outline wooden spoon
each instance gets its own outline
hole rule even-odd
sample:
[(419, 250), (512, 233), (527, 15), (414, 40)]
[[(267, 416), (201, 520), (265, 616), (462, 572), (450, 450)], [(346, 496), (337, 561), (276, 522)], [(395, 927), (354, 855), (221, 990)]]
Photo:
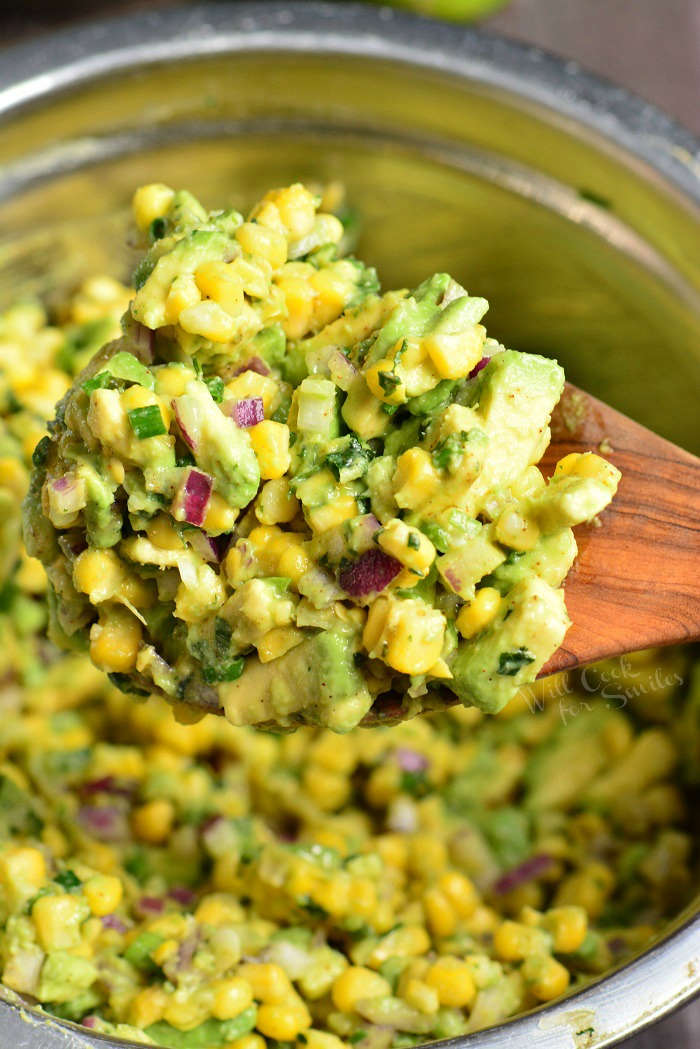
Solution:
[[(598, 451), (623, 472), (616, 496), (598, 521), (574, 529), (580, 552), (565, 583), (566, 604), (572, 623), (563, 644), (540, 671), (539, 677), (640, 649), (698, 640), (700, 633), (700, 460), (568, 383), (551, 421), (552, 441), (540, 465), (545, 476), (551, 476), (557, 461), (570, 452)], [(381, 697), (362, 722), (366, 725), (392, 722), (401, 718), (400, 696)], [(440, 693), (440, 707), (457, 702), (446, 690)]]

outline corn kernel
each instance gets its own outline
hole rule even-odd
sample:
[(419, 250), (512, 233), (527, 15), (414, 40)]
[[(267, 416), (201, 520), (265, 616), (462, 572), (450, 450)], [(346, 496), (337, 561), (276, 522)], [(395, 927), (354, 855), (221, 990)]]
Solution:
[(232, 1019), (250, 1007), (253, 1002), (253, 994), (250, 984), (242, 979), (234, 977), (220, 982), (214, 988), (214, 997), (212, 1005), (212, 1014), (216, 1019), (223, 1020)]
[(293, 1041), (311, 1026), (311, 1016), (305, 1004), (300, 999), (294, 999), (288, 1002), (276, 1003), (265, 1003), (259, 1007), (256, 1022), (257, 1029), (268, 1038), (280, 1041)]
[(306, 516), (313, 531), (319, 533), (326, 531), (341, 524), (346, 520), (358, 515), (359, 511), (355, 498), (349, 494), (335, 498), (324, 505), (306, 509)]
[(440, 478), (432, 463), (431, 455), (423, 448), (414, 447), (406, 450), (398, 457), (393, 480), (394, 495), (397, 505), (404, 509), (416, 509), (424, 505), (436, 491), (440, 483)]
[(168, 324), (177, 324), (183, 311), (196, 307), (201, 301), (201, 295), (193, 276), (189, 274), (180, 274), (172, 283), (168, 292), (165, 303), (165, 316)]
[(438, 884), (439, 888), (449, 899), (460, 918), (467, 918), (471, 916), (478, 905), (480, 901), (479, 895), (472, 881), (464, 875), (457, 871), (448, 871), (440, 877)]
[(540, 953), (547, 950), (550, 941), (548, 936), (538, 929), (519, 923), (507, 919), (501, 923), (494, 933), (493, 942), (494, 951), (497, 957), (506, 961), (519, 961), (531, 954)]
[(446, 621), (442, 613), (419, 600), (407, 599), (397, 602), (385, 597), (379, 597), (372, 603), (363, 633), (363, 644), (372, 658), (379, 658), (399, 672), (414, 675), (426, 673), (440, 656), (443, 646)]
[(475, 636), (486, 628), (491, 623), (498, 613), (502, 599), (499, 591), (492, 587), (484, 587), (477, 591), (474, 600), (462, 607), (456, 619), (456, 626), (463, 638), (468, 639)]
[(290, 464), (289, 443), (289, 428), (284, 424), (270, 420), (264, 420), (249, 429), (250, 439), (257, 458), (262, 479), (267, 480), (281, 478), (289, 468)]
[(239, 967), (238, 976), (249, 984), (256, 1000), (268, 1003), (280, 1003), (294, 998), (295, 993), (288, 976), (281, 966), (271, 963), (265, 963), (249, 962)]
[(200, 997), (192, 994), (188, 987), (181, 991), (177, 991), (169, 996), (163, 1014), (163, 1019), (174, 1027), (181, 1031), (188, 1031), (204, 1022), (209, 1016), (209, 1006), (204, 997)]
[(184, 309), (179, 313), (178, 323), (186, 332), (197, 335), (216, 343), (225, 343), (230, 341), (235, 337), (237, 329), (236, 323), (232, 318), (216, 301), (206, 300)]
[(304, 641), (306, 636), (304, 632), (293, 627), (277, 627), (267, 632), (257, 644), (257, 652), (261, 663), (270, 662), (280, 657)]
[(246, 222), (236, 231), (236, 238), (245, 252), (252, 256), (257, 256), (266, 260), (275, 271), (287, 261), (287, 242), (285, 237), (279, 232), (264, 226), (258, 223)]
[(300, 508), (299, 502), (289, 488), (288, 482), (283, 477), (275, 480), (268, 481), (263, 487), (256, 501), (255, 508), (255, 515), (261, 523), (268, 524), (289, 523), (294, 519)]
[(440, 1004), (439, 996), (437, 990), (420, 979), (412, 978), (407, 981), (402, 996), (409, 1006), (426, 1015), (433, 1015), (438, 1011)]
[(537, 954), (526, 957), (520, 970), (526, 986), (535, 997), (541, 1001), (549, 1001), (564, 993), (569, 984), (570, 976), (569, 971), (559, 962), (547, 954)]
[(269, 376), (262, 375), (252, 370), (248, 369), (233, 379), (226, 385), (225, 390), (227, 397), (238, 400), (260, 397), (263, 402), (263, 408), (266, 415), (270, 412), (279, 392), (279, 387), (276, 381)]
[(201, 294), (216, 303), (231, 317), (235, 317), (240, 311), (244, 303), (244, 295), (241, 279), (231, 265), (222, 261), (210, 261), (200, 265), (195, 272), (194, 276), (195, 282)]
[(499, 542), (513, 549), (524, 552), (532, 549), (536, 544), (540, 534), (537, 524), (525, 517), (517, 511), (507, 507), (500, 515), (495, 526), (495, 535)]
[(465, 378), (482, 358), (486, 332), (483, 326), (476, 325), (462, 332), (453, 334), (444, 332), (433, 333), (423, 338), (422, 344), (440, 378), (454, 380)]
[(301, 545), (295, 543), (289, 545), (281, 555), (278, 561), (278, 569), (279, 573), (282, 577), (289, 578), (295, 586), (304, 574), (308, 571), (311, 566), (310, 558)]
[(260, 215), (266, 204), (273, 204), (279, 217), (291, 239), (297, 239), (309, 233), (313, 227), (316, 213), (315, 201), (314, 197), (307, 188), (300, 183), (295, 183), (290, 186), (268, 192), (263, 199), (261, 208), (256, 210), (255, 216), (260, 223)]
[(431, 888), (424, 893), (423, 900), (427, 923), (433, 935), (442, 938), (447, 938), (453, 934), (457, 925), (457, 915), (450, 901), (444, 893), (438, 888)]
[(152, 183), (140, 187), (135, 191), (132, 202), (132, 208), (135, 222), (140, 232), (147, 232), (154, 219), (162, 217), (169, 211), (175, 194), (171, 188), (161, 183)]
[(240, 1038), (226, 1044), (222, 1049), (266, 1049), (267, 1045), (266, 1041), (260, 1034), (250, 1033)]
[(104, 549), (88, 548), (79, 554), (75, 561), (73, 569), (73, 581), (78, 590), (88, 595), (91, 604), (96, 604), (114, 597), (126, 576), (125, 566), (113, 549)]
[(123, 893), (123, 885), (118, 877), (107, 875), (95, 875), (87, 880), (83, 886), (83, 892), (93, 915), (100, 917), (112, 913), (118, 906), (121, 901)]
[(432, 964), (425, 977), (425, 982), (437, 991), (440, 1005), (450, 1008), (465, 1008), (470, 1006), (476, 996), (476, 987), (470, 967), (462, 960), (449, 956), (444, 956), (439, 958)]
[(5, 848), (0, 856), (0, 884), (10, 907), (15, 907), (36, 893), (46, 882), (46, 866), (43, 854), (36, 848), (21, 846)]
[(617, 489), (617, 472), (611, 464), (601, 457), (591, 452), (584, 453), (571, 453), (561, 459), (557, 464), (554, 474), (554, 480), (564, 476), (573, 475), (584, 478), (594, 479), (613, 492)]
[(171, 801), (165, 798), (160, 798), (146, 803), (133, 811), (132, 816), (132, 827), (136, 836), (145, 841), (152, 843), (158, 843), (164, 841), (170, 833), (175, 817), (175, 810)]
[(382, 976), (370, 969), (358, 966), (350, 966), (341, 973), (334, 982), (331, 993), (333, 1003), (337, 1009), (344, 1013), (350, 1013), (354, 1011), (357, 1003), (367, 999), (388, 997), (391, 993), (391, 986)]
[(407, 399), (407, 394), (404, 382), (396, 373), (394, 360), (387, 358), (383, 358), (368, 368), (364, 373), (365, 380), (369, 389), (374, 396), (384, 403), (392, 405), (404, 404)]
[(163, 1016), (168, 1000), (166, 992), (159, 987), (154, 986), (141, 989), (134, 997), (129, 1004), (128, 1015), (129, 1023), (139, 1028), (143, 1029), (161, 1020)]
[(238, 514), (238, 510), (230, 506), (218, 492), (212, 492), (204, 518), (202, 528), (209, 534), (214, 536), (226, 534), (232, 531)]
[(142, 638), (141, 624), (126, 608), (112, 605), (105, 611), (100, 610), (99, 622), (93, 625), (90, 631), (90, 656), (95, 665), (107, 672), (126, 672), (134, 668)]
[(78, 896), (64, 894), (43, 896), (36, 900), (31, 912), (40, 945), (46, 952), (74, 948), (80, 943), (81, 937), (80, 925), (88, 915), (87, 906)]
[(383, 527), (378, 536), (378, 545), (387, 553), (394, 557), (407, 568), (421, 576), (426, 576), (435, 558), (436, 554), (435, 548), (428, 538), (418, 529), (406, 524), (398, 518), (394, 518)]

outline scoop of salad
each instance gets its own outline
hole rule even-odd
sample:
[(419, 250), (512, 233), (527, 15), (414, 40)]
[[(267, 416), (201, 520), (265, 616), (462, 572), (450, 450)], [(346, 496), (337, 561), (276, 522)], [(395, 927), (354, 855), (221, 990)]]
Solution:
[(51, 636), (65, 647), (88, 647), (93, 661), (122, 689), (223, 712), (232, 723), (292, 727), (307, 721), (345, 732), (360, 723), (379, 696), (400, 695), (404, 717), (456, 699), (494, 713), (537, 673), (560, 644), (569, 625), (561, 585), (577, 553), (571, 527), (600, 513), (615, 493), (619, 471), (592, 453), (565, 457), (547, 483), (536, 465), (550, 442), (549, 417), (563, 390), (564, 372), (553, 359), (507, 350), (488, 336), (481, 322), (489, 305), (440, 272), (412, 290), (381, 292), (375, 269), (344, 253), (345, 227), (300, 183), (268, 192), (247, 218), (232, 210), (208, 212), (191, 194), (154, 183), (136, 190), (133, 213), (147, 249), (133, 277), (136, 292), (122, 323), (122, 336), (101, 348), (59, 404), (51, 432), (36, 448), (31, 488), (24, 508), (27, 549), (42, 560), (50, 583)]

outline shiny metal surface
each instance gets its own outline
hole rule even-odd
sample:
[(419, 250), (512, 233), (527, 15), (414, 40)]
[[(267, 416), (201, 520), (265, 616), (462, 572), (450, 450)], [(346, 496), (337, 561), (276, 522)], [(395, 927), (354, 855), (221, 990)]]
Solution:
[[(415, 283), (433, 268), (448, 268), (466, 285), (490, 298), (489, 330), (508, 344), (558, 355), (573, 380), (687, 447), (698, 448), (697, 393), (700, 383), (700, 150), (691, 136), (646, 103), (537, 51), (471, 30), (429, 23), (366, 6), (268, 2), (195, 6), (100, 23), (16, 48), (0, 57), (0, 304), (20, 293), (70, 285), (96, 266), (123, 276), (130, 263), (128, 249), (115, 254), (114, 245), (123, 242), (130, 190), (141, 180), (159, 179), (189, 186), (211, 203), (220, 199), (246, 205), (260, 186), (293, 178), (343, 178), (364, 219), (361, 253), (379, 266), (387, 284)], [(688, 914), (656, 946), (628, 966), (547, 1008), (451, 1044), (469, 1049), (592, 1049), (613, 1044), (688, 999), (700, 989), (700, 919)], [(0, 1001), (0, 1044), (25, 1049), (88, 1049), (125, 1045)]]

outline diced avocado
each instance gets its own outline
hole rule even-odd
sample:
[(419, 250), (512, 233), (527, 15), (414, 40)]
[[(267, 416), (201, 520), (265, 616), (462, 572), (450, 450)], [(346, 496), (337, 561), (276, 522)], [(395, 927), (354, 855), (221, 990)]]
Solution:
[(339, 632), (324, 632), (310, 638), (271, 663), (262, 664), (254, 657), (249, 658), (243, 674), (237, 681), (220, 685), (220, 696), (227, 718), (235, 725), (256, 724), (273, 721), (279, 724), (293, 724), (296, 712), (303, 709), (309, 720), (323, 724), (338, 732), (348, 731), (360, 721), (371, 705), (372, 700), (354, 660), (354, 638)]
[(99, 469), (85, 457), (78, 467), (76, 473), (84, 479), (86, 485), (87, 503), (84, 511), (87, 536), (91, 546), (102, 548), (113, 547), (121, 538), (122, 524), (121, 515), (114, 502), (117, 485), (108, 475), (105, 469)]
[(399, 303), (377, 334), (371, 347), (366, 364), (370, 364), (383, 358), (399, 339), (425, 335), (432, 327), (439, 309), (438, 304), (451, 280), (448, 274), (439, 272), (418, 286), (410, 297)]
[(610, 478), (607, 484), (591, 477), (582, 477), (574, 475), (560, 476), (555, 473), (545, 488), (531, 499), (530, 503), (532, 515), (544, 533), (564, 527), (571, 527), (591, 520), (605, 509), (615, 492), (621, 475), (619, 471), (609, 463), (605, 463)]
[(565, 608), (563, 592), (550, 587), (538, 576), (520, 581), (508, 595), (502, 612), (481, 635), (467, 642), (461, 642), (449, 666), (454, 678), (447, 684), (465, 705), (474, 705), (491, 714), (501, 710), (521, 686), (534, 680), (550, 654), (560, 645), (570, 624)]
[(163, 1020), (146, 1027), (144, 1032), (157, 1044), (173, 1049), (212, 1049), (229, 1044), (253, 1030), (257, 1015), (257, 1006), (252, 1006), (232, 1019), (221, 1021), (212, 1018), (197, 1026), (188, 1030), (177, 1029)]
[(158, 259), (150, 274), (137, 292), (131, 306), (132, 317), (151, 329), (157, 329), (169, 323), (166, 311), (166, 299), (174, 280), (194, 274), (195, 270), (205, 262), (225, 259), (231, 245), (231, 238), (222, 232), (199, 229), (187, 235), (175, 243), (169, 251)]
[(512, 550), (483, 583), (498, 588), (502, 594), (506, 594), (516, 583), (532, 574), (541, 578), (550, 586), (556, 588), (563, 582), (576, 557), (577, 547), (573, 532), (568, 528), (562, 528), (547, 535), (541, 536), (531, 551), (523, 552)]
[(471, 600), (474, 596), (476, 584), (485, 576), (494, 571), (506, 558), (506, 552), (493, 541), (493, 525), (485, 525), (474, 536), (467, 536), (451, 545), (447, 553), (437, 556), (437, 569), (446, 587), (466, 600)]
[(246, 431), (236, 426), (233, 420), (223, 414), (204, 382), (194, 381), (187, 385), (186, 393), (175, 399), (176, 417), (186, 439), (191, 446), (197, 466), (215, 478), (215, 487), (225, 501), (236, 507), (243, 507), (253, 499), (260, 483), (260, 473), (257, 459)]
[(40, 976), (38, 996), (41, 1001), (54, 1002), (67, 1002), (75, 998), (96, 980), (98, 973), (97, 967), (91, 960), (72, 955), (66, 951), (61, 950), (51, 952), (44, 961)]

